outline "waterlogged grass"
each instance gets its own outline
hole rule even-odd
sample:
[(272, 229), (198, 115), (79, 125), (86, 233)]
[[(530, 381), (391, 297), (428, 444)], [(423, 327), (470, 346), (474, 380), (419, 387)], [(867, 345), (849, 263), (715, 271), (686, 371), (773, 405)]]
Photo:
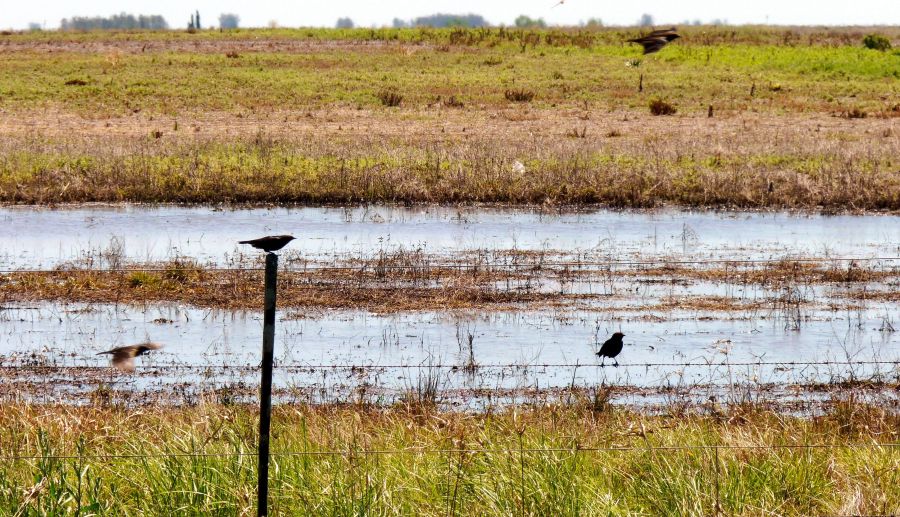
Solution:
[[(893, 514), (900, 510), (900, 449), (878, 445), (898, 440), (898, 417), (870, 407), (843, 402), (816, 419), (788, 417), (749, 408), (735, 408), (726, 416), (648, 416), (581, 405), (498, 411), (482, 414), (436, 412), (426, 408), (278, 407), (274, 416), (271, 503), (276, 515), (307, 515), (709, 515), (718, 512), (734, 515)], [(0, 407), (0, 455), (33, 457), (0, 462), (0, 513), (22, 515), (89, 514), (196, 515), (250, 514), (254, 509), (256, 421), (252, 407), (203, 404), (185, 408), (125, 408), (8, 405)], [(770, 448), (788, 445), (832, 445), (836, 448)], [(665, 447), (729, 446), (734, 448), (665, 449)], [(841, 447), (850, 442), (870, 447)], [(584, 450), (613, 447), (628, 450)]]

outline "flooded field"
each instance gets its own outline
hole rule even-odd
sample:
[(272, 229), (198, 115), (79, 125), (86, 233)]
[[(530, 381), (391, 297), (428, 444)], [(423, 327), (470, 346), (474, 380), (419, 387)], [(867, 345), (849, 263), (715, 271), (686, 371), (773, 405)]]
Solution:
[(111, 251), (133, 261), (156, 261), (184, 255), (205, 263), (226, 264), (248, 251), (237, 246), (236, 242), (249, 236), (291, 233), (299, 237), (290, 249), (307, 259), (328, 261), (344, 255), (368, 256), (399, 247), (451, 255), (463, 250), (557, 250), (572, 255), (584, 254), (601, 255), (622, 260), (664, 256), (691, 258), (762, 259), (792, 255), (871, 257), (900, 255), (900, 215), (831, 216), (758, 212), (728, 212), (659, 210), (642, 212), (598, 210), (559, 211), (534, 209), (376, 206), (349, 208), (322, 208), (218, 209), (199, 207), (94, 206), (58, 209), (19, 207), (0, 208), (0, 269), (51, 268), (67, 262), (102, 258), (100, 254)]
[[(884, 329), (880, 314), (868, 311), (852, 322), (839, 315), (812, 314), (801, 331), (786, 330), (781, 321), (702, 319), (690, 313), (675, 311), (662, 321), (643, 321), (638, 314), (621, 313), (615, 320), (584, 312), (528, 312), (481, 315), (428, 313), (383, 316), (352, 312), (298, 320), (283, 312), (277, 338), (276, 383), (284, 398), (309, 397), (319, 401), (345, 400), (362, 391), (385, 400), (397, 399), (427, 376), (458, 400), (467, 390), (472, 398), (484, 397), (484, 389), (507, 393), (602, 385), (625, 386), (647, 392), (700, 385), (712, 387), (818, 384), (876, 379), (894, 381), (900, 376), (900, 338)], [(31, 392), (37, 398), (86, 395), (101, 384), (153, 392), (176, 391), (191, 398), (228, 388), (248, 397), (258, 374), (261, 315), (165, 306), (135, 308), (48, 304), (40, 306), (8, 306), (3, 309), (0, 342), (0, 368), (6, 378), (5, 397)], [(108, 370), (105, 357), (94, 355), (110, 347), (148, 340), (166, 344), (166, 348), (142, 360), (137, 377)], [(608, 334), (620, 329), (628, 332), (620, 367), (602, 366), (593, 354)]]
[[(544, 211), (485, 208), (399, 207), (216, 210), (208, 208), (101, 206), (57, 209), (6, 208), (0, 233), (6, 270), (62, 269), (62, 273), (8, 272), (0, 286), (4, 297), (0, 320), (0, 366), (7, 382), (3, 397), (82, 401), (109, 387), (128, 396), (154, 396), (182, 403), (212, 394), (243, 400), (255, 396), (261, 342), (261, 302), (258, 254), (236, 245), (237, 239), (266, 234), (293, 233), (300, 238), (284, 256), (276, 355), (276, 389), (281, 400), (328, 402), (354, 400), (389, 403), (425, 392), (445, 404), (474, 406), (607, 387), (618, 389), (614, 401), (636, 405), (658, 403), (679, 390), (696, 403), (718, 396), (809, 402), (823, 386), (865, 382), (896, 405), (891, 386), (900, 379), (900, 301), (894, 295), (900, 282), (900, 218), (893, 216), (817, 216), (771, 213)], [(161, 342), (166, 348), (140, 360), (136, 376), (109, 370), (100, 350), (143, 341)], [(627, 335), (618, 368), (594, 355), (607, 337), (618, 330)], [(37, 229), (25, 236), (15, 230), (18, 223)]]

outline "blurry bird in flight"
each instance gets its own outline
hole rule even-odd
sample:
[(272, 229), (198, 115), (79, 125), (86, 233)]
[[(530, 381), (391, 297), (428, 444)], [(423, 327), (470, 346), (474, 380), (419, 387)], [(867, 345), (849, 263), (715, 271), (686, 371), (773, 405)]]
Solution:
[(288, 235), (280, 235), (278, 236), (268, 236), (256, 239), (243, 241), (239, 241), (239, 244), (248, 244), (255, 248), (268, 252), (276, 251), (281, 249), (291, 241), (295, 239), (295, 237)]
[(623, 342), (624, 334), (620, 332), (615, 332), (608, 340), (604, 342), (600, 350), (595, 354), (602, 357), (601, 366), (605, 366), (605, 358), (608, 357), (615, 361), (615, 366), (618, 367), (618, 362), (615, 360), (616, 356), (620, 354), (623, 348), (624, 344)]
[(649, 35), (638, 38), (627, 40), (628, 42), (640, 44), (644, 48), (643, 55), (654, 53), (659, 51), (669, 43), (681, 37), (677, 33), (677, 29), (673, 27), (669, 29), (654, 30)]
[(161, 349), (162, 345), (150, 342), (147, 342), (138, 344), (119, 347), (106, 351), (98, 353), (97, 355), (107, 354), (111, 355), (111, 365), (120, 370), (126, 372), (133, 372), (135, 369), (135, 363), (134, 359), (139, 356), (144, 355), (153, 350)]
[(559, 0), (559, 2), (555, 4), (552, 8), (555, 8), (559, 6), (564, 4), (565, 2), (565, 0)]

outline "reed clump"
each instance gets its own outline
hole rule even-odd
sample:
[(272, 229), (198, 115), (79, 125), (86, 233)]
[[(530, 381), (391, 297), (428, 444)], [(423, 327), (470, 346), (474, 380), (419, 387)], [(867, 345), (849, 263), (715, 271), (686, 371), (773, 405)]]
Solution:
[(649, 105), (650, 113), (655, 116), (664, 116), (673, 115), (677, 112), (677, 108), (665, 100), (658, 98), (650, 100)]
[(504, 92), (505, 99), (511, 102), (525, 103), (530, 102), (534, 99), (536, 94), (532, 91), (524, 89), (509, 89)]

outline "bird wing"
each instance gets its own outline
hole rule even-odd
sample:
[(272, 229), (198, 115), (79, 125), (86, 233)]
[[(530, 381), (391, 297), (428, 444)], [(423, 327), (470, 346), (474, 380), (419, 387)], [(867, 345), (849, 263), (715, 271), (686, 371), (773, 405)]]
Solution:
[(654, 37), (660, 36), (677, 35), (677, 28), (671, 28), (669, 29), (665, 29), (655, 30), (650, 33), (649, 36)]
[(599, 353), (598, 351), (598, 355), (606, 355), (610, 352), (611, 344), (612, 339), (608, 339), (610, 340), (605, 341), (601, 347)]
[(124, 347), (113, 352), (111, 362), (112, 366), (124, 372), (128, 372), (130, 373), (135, 371), (135, 363), (134, 358), (136, 353), (136, 349), (132, 347)]
[(163, 346), (163, 345), (157, 343), (151, 342), (145, 342), (138, 345), (144, 347), (148, 349), (149, 350), (158, 350), (164, 347)]
[(655, 38), (643, 38), (642, 41), (637, 41), (642, 45), (644, 49), (644, 55), (649, 54), (657, 52), (663, 48), (668, 42), (665, 38), (659, 37), (660, 38), (653, 37)]

